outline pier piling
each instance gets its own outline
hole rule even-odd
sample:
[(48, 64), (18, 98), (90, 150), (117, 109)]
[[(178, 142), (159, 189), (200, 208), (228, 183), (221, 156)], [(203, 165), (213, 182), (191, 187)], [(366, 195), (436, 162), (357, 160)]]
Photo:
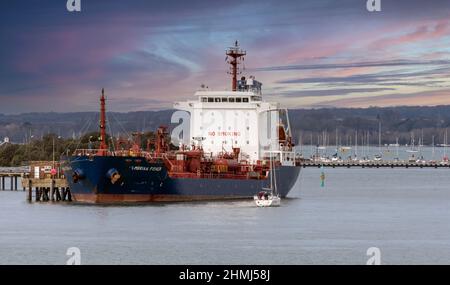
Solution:
[(28, 199), (26, 199), (30, 202), (32, 202), (32, 184), (30, 178), (28, 181)]

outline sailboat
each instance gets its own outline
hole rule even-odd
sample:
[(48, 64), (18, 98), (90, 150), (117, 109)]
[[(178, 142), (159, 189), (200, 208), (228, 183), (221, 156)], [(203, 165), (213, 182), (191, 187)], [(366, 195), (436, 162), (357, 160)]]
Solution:
[(396, 155), (394, 159), (395, 161), (399, 161), (399, 145), (400, 147), (399, 143), (399, 139), (397, 136), (396, 141), (396, 142), (394, 146), (395, 146), (396, 150)]
[(411, 149), (406, 150), (406, 152), (411, 153), (417, 153), (418, 151), (418, 150), (414, 148), (415, 141), (414, 138), (414, 133), (412, 133), (411, 136)]
[(277, 185), (275, 165), (273, 161), (272, 154), (270, 157), (270, 187), (266, 188), (262, 188), (262, 192), (261, 190), (257, 195), (254, 195), (254, 200), (257, 206), (260, 207), (271, 207), (280, 206), (281, 202), (281, 199), (277, 190)]
[(379, 125), (378, 134), (378, 149), (379, 153), (374, 155), (374, 161), (381, 161), (382, 159), (381, 142), (381, 120), (379, 114), (377, 117)]

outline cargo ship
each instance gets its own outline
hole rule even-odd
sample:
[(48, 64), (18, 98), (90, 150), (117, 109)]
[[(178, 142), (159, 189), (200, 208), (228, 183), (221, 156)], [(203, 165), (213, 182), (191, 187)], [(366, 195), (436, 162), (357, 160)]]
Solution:
[(269, 177), (273, 174), (277, 176), (277, 189), (281, 197), (286, 197), (297, 180), (301, 169), (296, 161), (287, 109), (281, 109), (278, 103), (264, 101), (262, 97), (262, 84), (254, 76), (237, 78), (241, 72), (239, 67), (247, 53), (236, 43), (225, 52), (232, 77), (231, 90), (214, 91), (204, 86), (194, 94), (197, 99), (173, 104), (179, 118), (184, 116), (183, 125), (173, 128), (170, 141), (168, 128), (164, 126), (158, 127), (153, 141), (149, 143), (147, 149), (142, 149), (138, 143), (118, 149), (107, 143), (106, 124), (106, 98), (103, 88), (100, 100), (100, 144), (98, 149), (77, 149), (69, 156), (63, 158), (63, 168), (74, 201), (88, 203), (147, 202), (164, 202), (239, 199), (250, 199), (263, 188), (269, 186), (270, 181)]

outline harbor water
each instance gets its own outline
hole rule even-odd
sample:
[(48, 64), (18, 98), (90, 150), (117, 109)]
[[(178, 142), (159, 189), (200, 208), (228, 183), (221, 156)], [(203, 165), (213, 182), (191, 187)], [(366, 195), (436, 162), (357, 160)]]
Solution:
[(283, 199), (281, 208), (257, 208), (252, 201), (159, 204), (132, 206), (113, 206), (81, 205), (66, 203), (27, 203), (25, 192), (0, 191), (0, 264), (65, 264), (69, 258), (66, 254), (68, 247), (78, 247), (81, 253), (81, 264), (365, 264), (370, 257), (366, 254), (368, 247), (380, 248), (382, 264), (450, 264), (450, 169), (333, 169), (325, 168), (325, 185), (321, 188), (320, 169), (305, 168), (287, 199)]

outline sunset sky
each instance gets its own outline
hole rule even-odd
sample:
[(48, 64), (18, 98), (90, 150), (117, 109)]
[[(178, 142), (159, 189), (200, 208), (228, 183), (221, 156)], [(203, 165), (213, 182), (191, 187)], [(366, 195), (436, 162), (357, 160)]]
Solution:
[(171, 109), (173, 101), (191, 99), (202, 83), (214, 90), (229, 89), (231, 85), (225, 60), (225, 49), (237, 39), (248, 54), (245, 60), (245, 74), (254, 76), (263, 83), (265, 99), (277, 101), (290, 108), (349, 107), (450, 104), (450, 0), (419, 1), (407, 0), (381, 0), (382, 12), (367, 12), (365, 0), (224, 1), (217, 1), (81, 0), (82, 11), (70, 13), (66, 9), (66, 0), (4, 0), (0, 5), (0, 113), (97, 111), (97, 100), (102, 86), (107, 90), (109, 110), (117, 111)]

